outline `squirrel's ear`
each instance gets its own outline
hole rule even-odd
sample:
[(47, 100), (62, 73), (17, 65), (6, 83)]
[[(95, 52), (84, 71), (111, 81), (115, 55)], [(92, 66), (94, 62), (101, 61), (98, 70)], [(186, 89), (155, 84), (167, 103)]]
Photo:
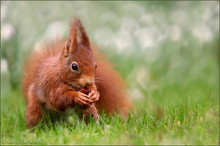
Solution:
[(81, 38), (79, 39), (81, 39), (81, 43), (87, 47), (89, 48), (90, 46), (90, 42), (84, 27), (79, 19), (77, 19), (78, 24), (78, 28), (79, 28), (81, 34)]
[(62, 55), (63, 57), (67, 57), (69, 55), (70, 51), (70, 38), (65, 44), (65, 45), (62, 51)]
[(66, 56), (64, 57), (68, 56), (69, 53), (73, 53), (74, 51), (77, 47), (77, 25), (76, 21), (73, 21), (71, 25), (70, 33), (70, 37), (66, 43), (63, 49), (63, 56)]
[(90, 48), (90, 42), (85, 30), (85, 29), (82, 24), (80, 20), (79, 19), (75, 17), (74, 19), (73, 17), (73, 20), (71, 24), (70, 37), (65, 45), (64, 49), (63, 50), (63, 55), (64, 57), (68, 56), (69, 53), (73, 53), (74, 51), (77, 47), (77, 42), (78, 34), (77, 32), (79, 28), (80, 34), (80, 40), (83, 45), (89, 48)]

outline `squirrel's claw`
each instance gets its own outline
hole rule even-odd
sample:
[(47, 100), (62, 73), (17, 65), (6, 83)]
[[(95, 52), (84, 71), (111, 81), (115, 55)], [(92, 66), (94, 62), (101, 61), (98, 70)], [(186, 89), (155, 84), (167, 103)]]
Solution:
[(93, 101), (90, 99), (89, 98), (87, 95), (79, 92), (77, 97), (76, 98), (75, 102), (81, 105), (82, 107), (83, 105), (90, 106), (91, 105)]
[(98, 91), (91, 91), (88, 96), (89, 96), (89, 99), (93, 102), (95, 102), (99, 100), (100, 95)]

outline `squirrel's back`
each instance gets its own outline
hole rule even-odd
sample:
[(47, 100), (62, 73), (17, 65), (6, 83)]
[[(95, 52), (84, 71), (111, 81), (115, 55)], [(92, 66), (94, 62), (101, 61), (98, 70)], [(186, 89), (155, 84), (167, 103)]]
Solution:
[(63, 46), (64, 42), (62, 41), (54, 41), (54, 42), (46, 44), (41, 48), (33, 51), (31, 55), (31, 56), (28, 57), (28, 60), (26, 60), (26, 63), (23, 68), (24, 72), (23, 70), (22, 85), (22, 89), (25, 96), (26, 97), (27, 97), (28, 89), (35, 78), (40, 69), (40, 67), (48, 58), (57, 56), (60, 52), (60, 51)]

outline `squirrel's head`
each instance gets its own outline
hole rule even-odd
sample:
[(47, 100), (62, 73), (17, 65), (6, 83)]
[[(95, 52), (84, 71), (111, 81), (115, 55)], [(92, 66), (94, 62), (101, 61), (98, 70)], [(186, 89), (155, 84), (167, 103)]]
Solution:
[(95, 71), (97, 67), (95, 59), (91, 48), (89, 39), (81, 22), (78, 18), (74, 18), (74, 19), (71, 25), (70, 36), (63, 49), (61, 53), (59, 58), (61, 63), (59, 64), (60, 68), (60, 74), (63, 81), (69, 85), (77, 89), (82, 88), (80, 87), (85, 87), (89, 88), (90, 86), (94, 85), (95, 75)]

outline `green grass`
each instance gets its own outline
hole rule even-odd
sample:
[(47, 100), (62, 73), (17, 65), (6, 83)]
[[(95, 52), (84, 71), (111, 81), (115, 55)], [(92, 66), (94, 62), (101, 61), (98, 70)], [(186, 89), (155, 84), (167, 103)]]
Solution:
[[(175, 105), (171, 103), (165, 106), (155, 107), (155, 111), (151, 111), (146, 108), (141, 110), (135, 114), (131, 114), (127, 121), (123, 121), (117, 116), (109, 118), (102, 114), (99, 124), (92, 122), (87, 126), (75, 116), (71, 116), (67, 121), (60, 121), (56, 123), (51, 123), (49, 119), (40, 124), (33, 130), (26, 129), (25, 125), (23, 104), (13, 110), (12, 108), (2, 113), (1, 129), (2, 133), (2, 144), (19, 144), (23, 143), (28, 144), (32, 143), (39, 144), (218, 144), (218, 108), (219, 108), (210, 96), (200, 97), (199, 101), (190, 99), (191, 103), (182, 101)], [(14, 97), (14, 100), (19, 98), (21, 97)]]
[[(99, 123), (92, 122), (88, 125), (78, 119), (74, 114), (70, 114), (66, 119), (60, 119), (58, 122), (52, 123), (49, 117), (45, 117), (44, 121), (35, 128), (30, 130), (26, 128), (24, 115), (25, 111), (25, 102), (21, 94), (16, 91), (8, 91), (3, 89), (4, 98), (1, 98), (1, 144), (93, 144), (183, 144), (203, 144), (201, 145), (213, 144), (217, 145), (219, 142), (219, 102), (218, 63), (214, 55), (205, 49), (201, 49), (200, 52), (192, 51), (187, 47), (182, 50), (170, 42), (170, 45), (164, 45), (157, 59), (144, 69), (150, 68), (149, 75), (150, 79), (146, 80), (143, 79), (141, 83), (136, 80), (129, 70), (135, 70), (138, 74), (137, 64), (142, 61), (142, 65), (146, 65), (148, 61), (144, 62), (144, 55), (136, 58), (131, 56), (120, 59), (115, 55), (108, 58), (117, 62), (116, 67), (127, 81), (130, 89), (134, 87), (140, 91), (143, 97), (139, 99), (133, 99), (135, 107), (135, 111), (131, 113), (128, 119), (124, 121), (117, 116), (111, 117), (106, 117), (104, 113), (101, 116)], [(123, 65), (125, 61), (129, 66)], [(136, 97), (136, 94), (130, 94)]]

